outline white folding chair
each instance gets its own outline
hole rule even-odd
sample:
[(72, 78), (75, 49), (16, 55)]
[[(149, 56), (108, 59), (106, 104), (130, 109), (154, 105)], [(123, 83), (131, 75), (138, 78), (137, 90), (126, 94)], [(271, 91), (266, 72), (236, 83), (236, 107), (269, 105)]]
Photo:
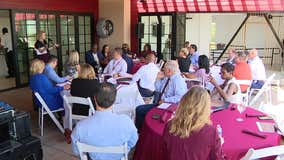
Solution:
[(265, 91), (266, 95), (266, 96), (268, 103), (271, 103), (272, 98), (271, 91), (271, 82), (274, 78), (275, 77), (275, 73), (273, 73), (265, 82), (263, 86), (262, 87), (252, 99), (251, 98), (252, 92), (256, 91), (254, 90), (256, 89), (252, 89), (251, 88), (250, 93), (249, 99), (251, 99), (250, 102), (249, 101), (249, 106), (252, 106), (259, 98)]
[(123, 158), (122, 156), (121, 160), (128, 160), (128, 152), (127, 143), (124, 144), (119, 146), (115, 146), (101, 147), (93, 146), (78, 142), (76, 144), (78, 148), (80, 157), (80, 160), (88, 160), (87, 155), (87, 153), (95, 152), (96, 153), (105, 153), (112, 154), (110, 153), (117, 154), (123, 154)]
[(115, 103), (113, 105), (112, 109), (113, 113), (121, 114), (125, 114), (129, 116), (132, 120), (135, 120), (135, 110), (137, 106), (145, 104), (145, 103), (140, 93), (136, 84), (133, 84), (125, 86), (119, 88), (117, 91), (117, 95)]
[(248, 106), (249, 98), (249, 92), (252, 81), (250, 80), (237, 80), (237, 82), (240, 86), (243, 85), (248, 86), (248, 87), (245, 93), (241, 93), (242, 97), (242, 98), (244, 105)]
[(165, 61), (161, 59), (157, 65), (159, 68), (161, 70), (165, 62)]
[(282, 160), (284, 159), (283, 155), (284, 157), (284, 145), (279, 145), (281, 146), (277, 146), (271, 147), (255, 150), (252, 148), (251, 147), (243, 158), (240, 159), (243, 160), (253, 160), (266, 157), (275, 156), (279, 156), (275, 159), (278, 160)]
[(36, 92), (34, 93), (37, 99), (38, 99), (42, 106), (42, 108), (39, 108), (39, 112), (38, 110), (39, 116), (38, 114), (39, 118), (38, 121), (40, 129), (41, 129), (41, 136), (43, 136), (43, 125), (44, 115), (48, 114), (56, 125), (61, 132), (64, 133), (64, 130), (62, 126), (54, 115), (53, 113), (59, 112), (60, 111), (64, 111), (63, 107), (56, 110), (51, 111), (47, 105), (38, 92)]
[(67, 106), (67, 107), (69, 110), (69, 120), (68, 118), (69, 122), (69, 129), (72, 130), (72, 120), (80, 120), (85, 118), (88, 116), (80, 115), (72, 114), (72, 106), (74, 103), (77, 104), (88, 105), (90, 107), (89, 110), (89, 116), (93, 115), (94, 113), (95, 115), (95, 110), (92, 102), (90, 98), (91, 97), (86, 98), (73, 96), (68, 96), (64, 95), (63, 97), (64, 101)]

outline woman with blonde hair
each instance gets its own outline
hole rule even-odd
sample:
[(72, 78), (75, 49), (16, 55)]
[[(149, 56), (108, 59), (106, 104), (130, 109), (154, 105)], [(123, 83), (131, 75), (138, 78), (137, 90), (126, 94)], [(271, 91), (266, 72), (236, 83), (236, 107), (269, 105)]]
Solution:
[(210, 114), (210, 96), (206, 90), (199, 86), (195, 86), (190, 89), (182, 98), (179, 105), (174, 118), (168, 123), (164, 131), (163, 137), (165, 144), (166, 153), (169, 160), (177, 160), (175, 159), (184, 160), (204, 160), (215, 160), (224, 159), (222, 152), (221, 145), (221, 140), (217, 132), (215, 127), (211, 125)]
[(70, 53), (69, 51), (69, 55), (66, 63), (65, 64), (65, 75), (72, 76), (70, 77), (76, 78), (78, 77), (78, 73), (79, 61), (79, 55), (78, 51), (74, 50), (73, 49)]
[[(73, 80), (71, 86), (71, 95), (74, 96), (82, 97), (86, 98), (89, 97), (93, 100), (93, 98), (98, 89), (99, 85), (99, 81), (96, 78), (95, 72), (92, 66), (88, 64), (80, 64), (79, 70), (78, 73), (78, 78), (74, 79)], [(72, 112), (74, 114), (84, 115), (88, 115), (89, 109), (90, 108), (84, 105), (73, 105)], [(93, 102), (94, 107), (95, 105), (95, 103)]]
[[(38, 92), (44, 100), (50, 109), (51, 110), (55, 110), (63, 107), (63, 101), (61, 95), (60, 97), (60, 92), (64, 89), (68, 89), (71, 87), (68, 85), (63, 86), (65, 87), (58, 86), (54, 86), (53, 84), (43, 72), (45, 65), (45, 64), (42, 60), (36, 59), (35, 59), (31, 61), (30, 69), (30, 73), (31, 75), (29, 85), (32, 91), (34, 92)], [(37, 99), (36, 102), (37, 106), (41, 107), (41, 105), (39, 101)]]
[(54, 44), (52, 47), (48, 48), (48, 44), (46, 40), (46, 32), (44, 31), (39, 31), (37, 34), (37, 40), (34, 46), (34, 54), (35, 58), (37, 58), (45, 62), (46, 63), (47, 63), (50, 55), (50, 50), (57, 48), (59, 46), (58, 44)]

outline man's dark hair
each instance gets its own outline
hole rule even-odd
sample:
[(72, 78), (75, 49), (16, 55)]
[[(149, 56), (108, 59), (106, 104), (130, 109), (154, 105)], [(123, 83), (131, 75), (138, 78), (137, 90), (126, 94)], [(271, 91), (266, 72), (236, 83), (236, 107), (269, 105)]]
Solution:
[(197, 49), (197, 46), (195, 44), (191, 44), (190, 47), (194, 49), (196, 53)]
[(8, 30), (5, 26), (3, 29), (2, 27), (2, 32), (3, 34), (8, 33)]
[(98, 90), (95, 95), (95, 98), (98, 105), (99, 106), (106, 109), (113, 105), (114, 101), (115, 102), (117, 91), (113, 84), (107, 82), (103, 82), (105, 83), (100, 84)]
[(50, 63), (58, 60), (57, 56), (51, 55), (50, 54), (48, 61), (48, 63)]
[(228, 72), (231, 73), (233, 73), (234, 69), (234, 65), (230, 63), (225, 63), (220, 67), (223, 68)]

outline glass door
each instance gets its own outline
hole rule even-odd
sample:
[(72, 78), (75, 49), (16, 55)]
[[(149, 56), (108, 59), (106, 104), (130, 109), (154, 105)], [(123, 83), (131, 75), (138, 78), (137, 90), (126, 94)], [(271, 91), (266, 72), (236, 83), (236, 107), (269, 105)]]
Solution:
[(153, 51), (154, 51), (158, 54), (158, 58), (166, 60), (173, 59), (177, 56), (178, 51), (183, 47), (185, 40), (185, 36), (186, 14), (184, 13), (173, 13), (175, 14), (157, 15), (145, 15), (141, 14), (139, 17), (139, 22), (144, 26), (144, 30), (141, 35), (139, 41), (139, 51), (143, 50), (143, 46), (148, 42), (151, 46)]
[(140, 17), (140, 22), (145, 25), (144, 26), (144, 34), (140, 37), (144, 37), (140, 39), (140, 47), (139, 45), (140, 51), (141, 51), (146, 43), (148, 43), (151, 45), (151, 49), (157, 53), (159, 59), (169, 60), (173, 58), (172, 56), (173, 36), (173, 30), (172, 15), (145, 15), (141, 16)]
[(91, 17), (89, 16), (78, 16), (78, 20), (79, 40), (79, 46), (80, 62), (85, 62), (85, 56), (84, 56), (87, 51), (91, 50), (92, 44), (91, 45), (92, 40), (91, 35)]
[[(60, 15), (60, 34), (61, 42), (60, 40), (61, 52), (61, 57), (59, 57), (59, 66), (65, 66), (64, 65), (67, 60), (69, 51), (71, 51), (76, 49), (75, 42), (75, 27), (74, 16), (68, 15)], [(64, 75), (64, 67), (62, 69), (58, 69), (61, 70), (63, 75)]]
[[(48, 47), (51, 47), (58, 43), (57, 37), (56, 20), (56, 15), (52, 14), (39, 14), (39, 31), (45, 31), (46, 33), (47, 39), (46, 39), (48, 43)], [(57, 49), (52, 49), (51, 51), (50, 49), (50, 54), (53, 55), (58, 56), (58, 54)]]
[(33, 57), (33, 53), (34, 45), (36, 41), (36, 17), (34, 13), (19, 13), (17, 12), (12, 15), (14, 15), (15, 25), (15, 35), (14, 35), (16, 43), (15, 50), (17, 54), (15, 54), (16, 56), (17, 72), (17, 84), (19, 85), (23, 85), (28, 83), (29, 77), (29, 63), (30, 61)]

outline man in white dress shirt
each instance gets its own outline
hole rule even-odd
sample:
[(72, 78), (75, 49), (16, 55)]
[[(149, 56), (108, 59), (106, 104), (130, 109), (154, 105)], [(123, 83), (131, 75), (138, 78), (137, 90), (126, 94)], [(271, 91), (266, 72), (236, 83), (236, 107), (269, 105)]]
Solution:
[(142, 97), (148, 97), (152, 96), (155, 89), (155, 88), (154, 84), (158, 73), (160, 71), (156, 64), (154, 64), (156, 58), (154, 54), (148, 54), (146, 57), (146, 62), (147, 64), (143, 66), (136, 72), (132, 78), (132, 79), (134, 82), (138, 82), (138, 88), (140, 93)]
[(256, 88), (260, 89), (263, 85), (265, 80), (266, 80), (266, 74), (265, 67), (262, 61), (258, 55), (258, 51), (256, 49), (252, 49), (249, 53), (248, 55), (249, 61), (248, 59), (248, 64), (250, 65), (252, 76), (253, 81), (252, 86), (252, 88)]
[(127, 65), (126, 61), (122, 58), (122, 49), (117, 47), (117, 48), (114, 49), (113, 54), (113, 59), (107, 64), (106, 68), (105, 68), (103, 73), (106, 74), (110, 74), (115, 76), (120, 75), (127, 73)]
[(0, 47), (3, 47), (5, 52), (5, 58), (8, 70), (8, 76), (6, 78), (14, 77), (14, 66), (13, 55), (13, 51), (11, 37), (8, 33), (8, 29), (5, 27), (3, 28), (2, 29), (2, 33), (3, 35), (1, 39), (1, 43)]

